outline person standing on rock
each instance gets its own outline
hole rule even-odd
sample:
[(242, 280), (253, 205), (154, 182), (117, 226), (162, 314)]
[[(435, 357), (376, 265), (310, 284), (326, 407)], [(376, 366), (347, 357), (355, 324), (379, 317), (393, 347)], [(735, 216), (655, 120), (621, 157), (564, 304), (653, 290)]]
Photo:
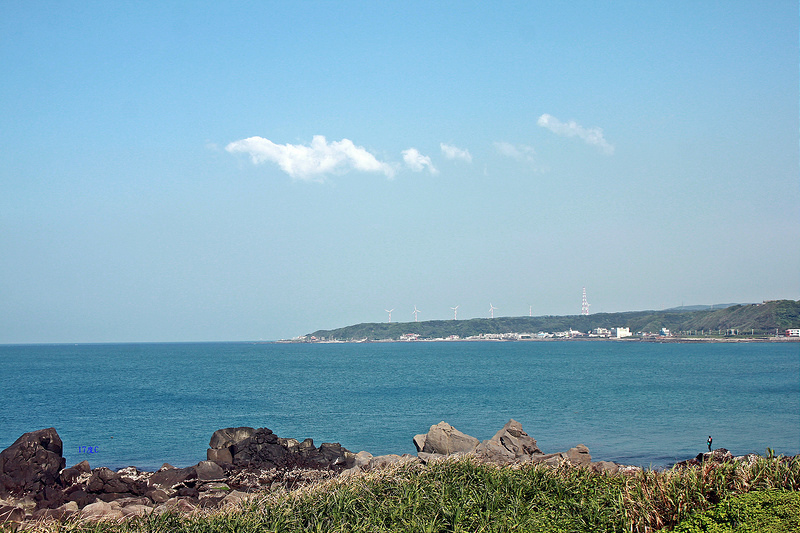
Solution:
[(708, 447), (708, 451), (711, 452), (712, 441), (712, 437), (709, 435), (707, 442)]

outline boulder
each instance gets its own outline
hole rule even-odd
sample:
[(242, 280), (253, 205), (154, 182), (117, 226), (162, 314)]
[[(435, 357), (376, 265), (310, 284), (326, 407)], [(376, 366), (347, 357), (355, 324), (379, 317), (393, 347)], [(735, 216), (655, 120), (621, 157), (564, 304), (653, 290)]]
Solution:
[(158, 471), (151, 476), (148, 481), (148, 487), (153, 488), (159, 488), (168, 492), (173, 489), (176, 485), (186, 482), (188, 480), (197, 479), (197, 474), (194, 467), (189, 467), (180, 469), (176, 468), (171, 468)]
[(477, 450), (478, 455), (492, 462), (504, 463), (530, 460), (531, 456), (543, 454), (535, 440), (526, 433), (519, 422), (512, 419), (490, 439), (481, 443)]
[(278, 437), (270, 430), (266, 428), (259, 428), (249, 437), (235, 444), (231, 445), (230, 450), (233, 457), (233, 464), (239, 466), (261, 466), (267, 468), (276, 468), (285, 466), (291, 462), (289, 451), (278, 443)]
[(216, 462), (210, 461), (202, 461), (194, 467), (197, 475), (197, 479), (202, 481), (223, 479), (226, 476), (223, 470)]
[(233, 464), (233, 458), (229, 449), (228, 448), (218, 449), (213, 449), (209, 448), (207, 451), (207, 460), (214, 462), (218, 464)]
[(219, 507), (236, 505), (239, 503), (247, 499), (249, 496), (247, 493), (235, 490), (233, 490), (224, 497), (219, 503)]
[(109, 503), (101, 501), (97, 501), (86, 506), (80, 511), (80, 517), (96, 520), (114, 520), (122, 518), (123, 516), (119, 506)]
[(476, 450), (481, 441), (463, 433), (444, 421), (432, 426), (426, 436), (424, 445), (421, 451), (427, 453), (436, 453), (444, 455), (448, 455), (454, 453), (470, 453)]
[(447, 458), (446, 455), (431, 453), (422, 452), (420, 451), (417, 455), (420, 461), (424, 464), (426, 464)]
[(354, 467), (360, 467), (358, 468), (364, 467), (368, 465), (373, 456), (372, 454), (366, 451), (361, 451), (354, 455)]
[(538, 447), (535, 439), (529, 436), (523, 429), (521, 424), (511, 418), (504, 426), (491, 440), (499, 443), (507, 450), (512, 453), (518, 458), (543, 453)]
[(133, 504), (131, 505), (125, 506), (121, 509), (123, 517), (142, 516), (153, 512), (153, 508), (146, 505), (138, 504)]
[(386, 455), (378, 456), (372, 458), (369, 462), (368, 466), (369, 470), (380, 469), (392, 464), (399, 464), (416, 461), (417, 458), (408, 454), (399, 455), (395, 454), (390, 454)]
[(94, 502), (97, 498), (96, 495), (89, 494), (83, 490), (78, 489), (72, 492), (67, 496), (68, 501), (75, 502), (78, 507), (84, 507), (89, 504)]
[(318, 450), (319, 452), (329, 465), (333, 467), (351, 468), (354, 463), (355, 455), (344, 448), (338, 443), (322, 443)]
[(85, 460), (71, 467), (62, 470), (59, 475), (62, 486), (68, 486), (79, 481), (82, 475), (87, 474), (91, 474), (91, 468), (88, 461)]
[[(86, 490), (90, 492), (97, 493), (103, 492), (107, 483), (118, 478), (116, 473), (106, 467), (101, 467), (92, 471), (92, 473), (86, 485)], [(113, 489), (106, 492), (115, 492)]]
[(582, 444), (580, 444), (572, 448), (567, 451), (567, 457), (570, 462), (574, 465), (578, 465), (583, 466), (591, 464), (591, 456), (587, 447)]
[(413, 441), (414, 445), (417, 450), (417, 452), (422, 452), (422, 451), (424, 447), (426, 438), (426, 434), (419, 434), (414, 436)]
[(231, 446), (251, 437), (256, 431), (254, 428), (248, 427), (239, 427), (235, 428), (230, 428), (220, 429), (214, 432), (210, 440), (209, 447), (212, 449), (221, 449), (228, 448)]
[(535, 454), (529, 457), (530, 462), (535, 463), (540, 463), (549, 465), (556, 466), (560, 464), (564, 461), (568, 459), (567, 453), (555, 453), (553, 454)]
[(39, 492), (43, 487), (56, 483), (59, 479), (59, 473), (65, 466), (65, 460), (62, 456), (62, 441), (53, 427), (23, 434), (9, 447), (0, 453), (0, 494), (21, 494), (25, 492)]
[(606, 473), (613, 474), (619, 472), (619, 465), (616, 463), (608, 461), (599, 461), (597, 462), (591, 462), (589, 465), (592, 471), (600, 473)]
[(145, 496), (149, 498), (153, 503), (158, 504), (163, 504), (169, 500), (169, 494), (165, 491), (161, 489), (155, 489), (146, 493)]
[(41, 509), (33, 513), (32, 518), (35, 520), (61, 520), (77, 514), (79, 512), (79, 508), (76, 502), (71, 501), (55, 509)]
[(481, 458), (494, 463), (507, 463), (514, 462), (517, 458), (514, 453), (506, 448), (498, 441), (491, 439), (482, 442), (475, 451)]

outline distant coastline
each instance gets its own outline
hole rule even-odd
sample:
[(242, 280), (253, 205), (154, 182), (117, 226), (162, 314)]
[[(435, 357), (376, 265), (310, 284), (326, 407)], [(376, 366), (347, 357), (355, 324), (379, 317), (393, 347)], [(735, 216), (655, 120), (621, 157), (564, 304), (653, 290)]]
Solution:
[(658, 311), (637, 311), (559, 316), (542, 316), (482, 318), (401, 322), (363, 323), (330, 330), (320, 330), (282, 342), (315, 342), (446, 341), (541, 341), (564, 340), (607, 340), (659, 342), (770, 342), (800, 339), (800, 301), (788, 300), (773, 300), (755, 304), (739, 304), (703, 309), (681, 308)]
[(550, 338), (510, 339), (471, 338), (448, 339), (436, 338), (431, 339), (423, 338), (411, 340), (390, 339), (368, 340), (319, 340), (285, 339), (272, 342), (283, 343), (306, 343), (329, 344), (360, 343), (407, 343), (411, 342), (424, 343), (449, 342), (583, 342), (622, 342), (626, 343), (635, 342), (690, 344), (695, 343), (785, 343), (800, 342), (800, 337), (773, 336), (769, 337), (690, 337), (671, 336), (667, 337), (655, 338), (631, 337), (624, 338), (592, 337)]

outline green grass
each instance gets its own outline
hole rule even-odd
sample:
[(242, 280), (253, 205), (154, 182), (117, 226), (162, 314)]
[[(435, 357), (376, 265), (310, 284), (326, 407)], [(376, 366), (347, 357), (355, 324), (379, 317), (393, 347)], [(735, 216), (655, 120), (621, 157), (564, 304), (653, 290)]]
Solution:
[(678, 533), (779, 533), (800, 531), (800, 492), (772, 491), (753, 492), (728, 498), (715, 507), (682, 522), (673, 530)]
[[(199, 533), (250, 532), (625, 532), (669, 530), (677, 525), (683, 533), (730, 531), (696, 529), (723, 516), (758, 515), (758, 525), (770, 520), (798, 522), (797, 499), (800, 482), (800, 459), (761, 457), (752, 465), (739, 464), (707, 465), (688, 469), (660, 472), (646, 471), (631, 475), (610, 475), (593, 473), (585, 469), (536, 465), (501, 467), (465, 459), (441, 462), (429, 465), (408, 464), (373, 473), (330, 480), (294, 491), (275, 491), (233, 509), (183, 517), (173, 514), (137, 518), (120, 524), (67, 522), (48, 526), (48, 532), (144, 533), (171, 532)], [(795, 499), (786, 504), (773, 499), (773, 494), (788, 494)], [(756, 531), (747, 528), (732, 531)]]

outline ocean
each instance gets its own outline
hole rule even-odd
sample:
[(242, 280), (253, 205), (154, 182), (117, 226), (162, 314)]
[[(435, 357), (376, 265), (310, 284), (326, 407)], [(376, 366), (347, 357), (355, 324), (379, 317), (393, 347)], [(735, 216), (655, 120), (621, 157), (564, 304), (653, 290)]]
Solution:
[(10, 446), (22, 433), (53, 426), (62, 438), (68, 467), (87, 458), (93, 467), (157, 469), (165, 462), (183, 468), (205, 459), (209, 440), (215, 429), (238, 426), (269, 427), (279, 436), (339, 443), (351, 451), (369, 450), (373, 455), (415, 453), (412, 438), (442, 420), (481, 440), (490, 438), (511, 418), (518, 420), (546, 454), (565, 450), (580, 443), (587, 445), (594, 460), (607, 460), (647, 467), (664, 467), (707, 450), (706, 439), (712, 434), (714, 447), (725, 447), (737, 455), (774, 449), (778, 454), (800, 454), (800, 343), (733, 343), (691, 344), (601, 341), (429, 342), (338, 344), (222, 343), (35, 345), (0, 345), (0, 450)]

